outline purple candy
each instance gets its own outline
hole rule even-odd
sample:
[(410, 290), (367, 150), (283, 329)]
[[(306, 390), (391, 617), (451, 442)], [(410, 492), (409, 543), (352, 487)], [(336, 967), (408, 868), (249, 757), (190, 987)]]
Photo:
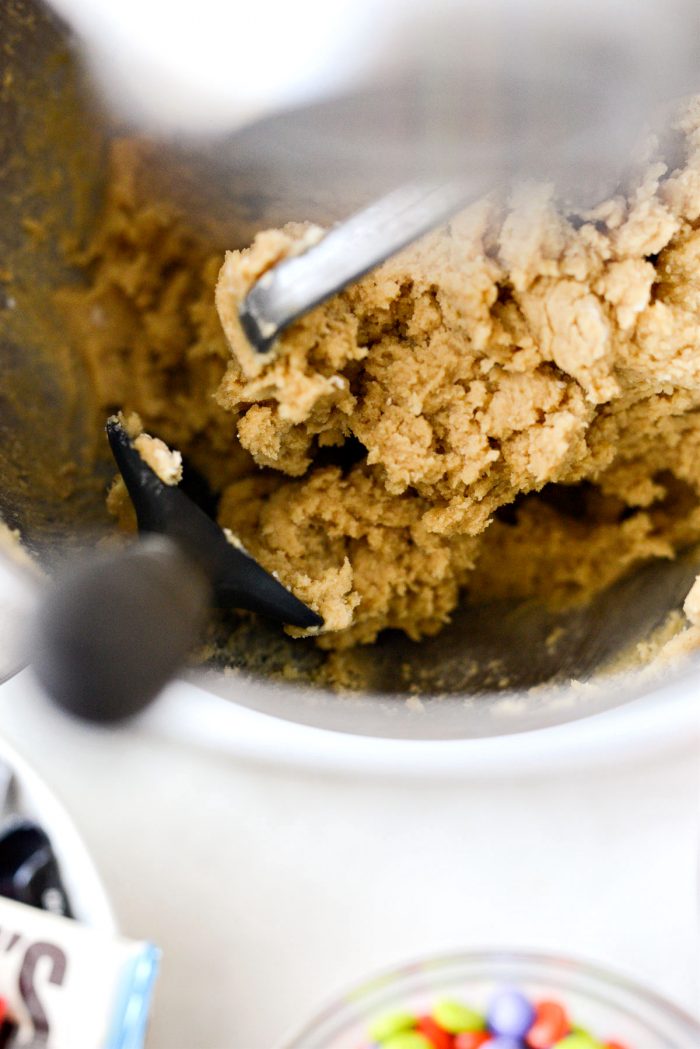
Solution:
[(532, 1025), (535, 1018), (535, 1010), (527, 998), (519, 991), (512, 989), (505, 989), (494, 996), (489, 1006), (486, 1017), (489, 1029), (497, 1035), (502, 1036), (507, 1040), (501, 1046), (496, 1039), (489, 1043), (490, 1049), (511, 1049), (511, 1039), (515, 1043), (524, 1037)]
[(485, 1044), (484, 1049), (523, 1049), (523, 1042), (516, 1038), (505, 1035), (497, 1035), (496, 1037), (491, 1039)]

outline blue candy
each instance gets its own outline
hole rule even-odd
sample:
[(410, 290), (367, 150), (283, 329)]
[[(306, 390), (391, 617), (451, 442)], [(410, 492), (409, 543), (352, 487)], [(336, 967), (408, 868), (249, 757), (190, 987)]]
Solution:
[(497, 1035), (486, 1043), (483, 1049), (523, 1049), (523, 1042), (519, 1039), (504, 1035)]
[(494, 1034), (505, 1037), (509, 1041), (501, 1046), (495, 1041), (489, 1042), (489, 1049), (510, 1049), (510, 1040), (518, 1041), (524, 1037), (532, 1025), (535, 1018), (535, 1012), (534, 1008), (527, 998), (519, 991), (511, 989), (505, 989), (494, 996), (488, 1008), (486, 1016), (488, 1027)]

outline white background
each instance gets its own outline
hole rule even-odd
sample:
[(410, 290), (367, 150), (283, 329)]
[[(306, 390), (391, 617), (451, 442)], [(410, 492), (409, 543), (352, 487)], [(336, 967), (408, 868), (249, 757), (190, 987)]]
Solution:
[(693, 741), (661, 756), (603, 769), (496, 779), (409, 782), (263, 766), (159, 738), (150, 721), (119, 731), (95, 730), (70, 722), (48, 706), (25, 674), (0, 687), (0, 721), (9, 740), (35, 763), (73, 815), (100, 867), (124, 933), (153, 939), (165, 951), (149, 1042), (151, 1049), (267, 1049), (339, 989), (381, 967), (443, 949), (497, 946), (556, 950), (600, 962), (635, 977), (692, 1010), (697, 1004), (698, 939), (697, 935), (698, 753)]

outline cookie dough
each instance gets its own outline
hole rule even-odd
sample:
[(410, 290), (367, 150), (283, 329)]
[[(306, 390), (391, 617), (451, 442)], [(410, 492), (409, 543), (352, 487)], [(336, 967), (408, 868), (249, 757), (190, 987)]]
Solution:
[(700, 99), (684, 105), (672, 131), (673, 152), (652, 142), (642, 171), (618, 196), (585, 213), (564, 214), (547, 185), (520, 187), (507, 199), (485, 199), (288, 328), (270, 357), (252, 354), (238, 323), (238, 306), (256, 278), (319, 232), (303, 224), (261, 233), (249, 249), (209, 256), (174, 215), (138, 198), (131, 154), (123, 145), (102, 228), (85, 261), (93, 273), (91, 290), (71, 303), (102, 405), (140, 412), (146, 427), (183, 451), (221, 494), (219, 518), (263, 564), (323, 615), (327, 629), (317, 642), (330, 648), (370, 642), (385, 628), (397, 628), (416, 639), (440, 631), (463, 592), (469, 600), (537, 596), (556, 601), (582, 600), (647, 558), (667, 558), (700, 539)]

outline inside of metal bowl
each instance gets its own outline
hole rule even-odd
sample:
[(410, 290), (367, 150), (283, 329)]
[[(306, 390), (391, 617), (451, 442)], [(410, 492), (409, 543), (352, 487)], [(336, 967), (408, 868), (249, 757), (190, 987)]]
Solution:
[[(114, 129), (91, 95), (63, 25), (36, 6), (17, 2), (0, 11), (0, 34), (11, 71), (0, 94), (0, 517), (23, 535), (26, 545), (50, 571), (70, 550), (89, 545), (111, 528), (103, 496), (113, 472), (100, 420), (91, 409), (88, 378), (51, 299), (54, 289), (83, 278), (66, 261), (66, 247), (85, 238), (99, 208), (107, 142)], [(531, 602), (461, 607), (439, 636), (416, 644), (397, 632), (386, 632), (375, 645), (359, 648), (344, 657), (345, 694), (331, 694), (319, 683), (324, 656), (312, 641), (292, 640), (273, 624), (234, 615), (215, 622), (200, 677), (210, 689), (246, 704), (306, 723), (382, 735), (465, 736), (521, 730), (583, 716), (614, 705), (648, 687), (583, 689), (574, 695), (567, 683), (595, 680), (664, 624), (671, 610), (679, 608), (698, 570), (698, 557), (690, 553), (673, 562), (649, 563), (584, 606), (557, 613)], [(279, 164), (279, 151), (289, 149), (288, 138), (253, 131), (237, 138), (233, 148), (161, 151), (157, 173), (162, 190), (189, 202), (188, 211), (199, 230), (215, 229), (228, 246), (246, 243), (257, 228), (304, 215), (319, 222), (335, 219), (385, 187), (380, 164), (375, 185), (354, 181), (345, 161), (343, 176), (320, 163), (304, 178), (291, 163)], [(510, 709), (509, 723), (496, 727), (484, 712)], [(274, 141), (272, 153), (262, 144)]]

